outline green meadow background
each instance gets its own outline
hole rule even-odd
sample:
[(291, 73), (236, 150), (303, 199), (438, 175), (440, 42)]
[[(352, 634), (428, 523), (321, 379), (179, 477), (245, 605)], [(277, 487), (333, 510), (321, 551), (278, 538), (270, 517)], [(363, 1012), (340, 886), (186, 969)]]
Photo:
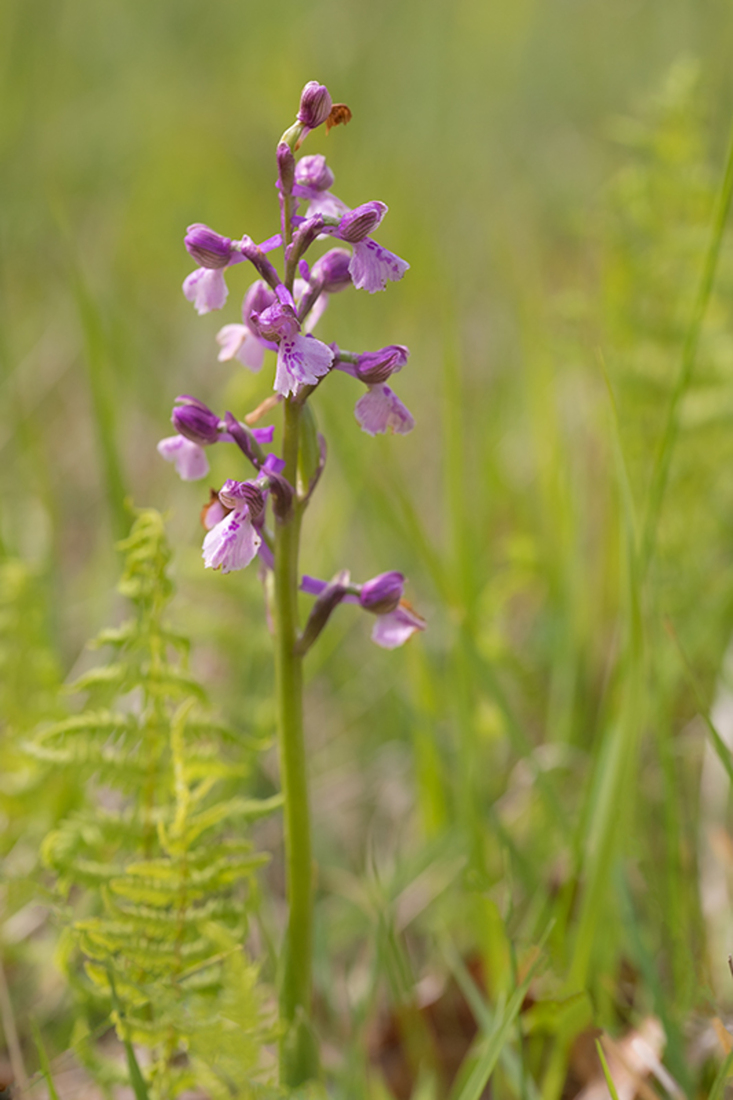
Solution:
[[(682, 402), (655, 552), (645, 572), (637, 553), (649, 487), (703, 264), (733, 110), (733, 11), (725, 0), (483, 0), (265, 5), (227, 0), (2, 0), (0, 21), (0, 555), (29, 563), (43, 592), (38, 621), (64, 676), (89, 664), (85, 640), (119, 615), (115, 543), (131, 523), (124, 500), (165, 510), (174, 547), (175, 615), (193, 639), (195, 670), (224, 714), (254, 733), (272, 732), (270, 648), (256, 569), (224, 577), (202, 570), (198, 514), (209, 484), (182, 484), (155, 452), (179, 392), (243, 416), (271, 392), (273, 362), (259, 376), (216, 360), (215, 331), (235, 320), (251, 272), (234, 267), (226, 310), (199, 319), (179, 289), (192, 264), (181, 243), (191, 221), (260, 241), (277, 230), (274, 151), (306, 81), (317, 78), (354, 112), (350, 125), (310, 135), (304, 152), (325, 152), (348, 205), (379, 198), (390, 206), (378, 239), (412, 264), (406, 277), (383, 293), (334, 295), (317, 335), (357, 351), (405, 342), (412, 356), (394, 386), (417, 419), (411, 436), (369, 439), (354, 421), (355, 383), (341, 374), (320, 388), (312, 403), (329, 446), (329, 463), (304, 527), (303, 571), (326, 577), (346, 566), (357, 580), (394, 568), (409, 577), (407, 596), (429, 621), (427, 633), (393, 654), (372, 646), (366, 617), (343, 606), (309, 660), (308, 730), (319, 876), (317, 986), (336, 1073), (359, 1082), (378, 1006), (409, 1001), (415, 981), (450, 970), (451, 953), (483, 952), (489, 1002), (512, 990), (519, 962), (550, 926), (538, 995), (555, 1007), (533, 1018), (523, 1046), (545, 1096), (561, 1095), (569, 1039), (592, 1023), (619, 1036), (653, 1013), (667, 1030), (666, 1064), (688, 1095), (705, 1094), (716, 1068), (709, 1018), (733, 1009), (727, 783), (706, 722), (726, 730), (725, 663), (733, 626), (733, 251), (725, 242), (690, 387)], [(212, 448), (212, 486), (241, 472), (232, 448)], [(278, 857), (264, 887), (273, 929), (283, 916)], [(65, 1002), (60, 992), (44, 1011), (63, 1049)], [(268, 757), (258, 786), (274, 789), (277, 763)], [(263, 828), (262, 845), (279, 852), (278, 823)]]

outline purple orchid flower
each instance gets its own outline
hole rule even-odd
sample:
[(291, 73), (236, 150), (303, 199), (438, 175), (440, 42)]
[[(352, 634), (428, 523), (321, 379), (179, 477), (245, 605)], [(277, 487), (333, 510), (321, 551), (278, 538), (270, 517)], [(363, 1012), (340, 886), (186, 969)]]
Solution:
[[(197, 398), (187, 395), (177, 397), (171, 420), (178, 431), (177, 435), (163, 439), (157, 445), (158, 451), (165, 460), (174, 463), (177, 472), (182, 480), (199, 480), (209, 473), (209, 464), (203, 448), (218, 442), (236, 442), (233, 436), (227, 429), (227, 424)], [(274, 426), (260, 429), (248, 429), (260, 445), (270, 445), (274, 436)]]
[[(215, 336), (220, 348), (218, 360), (222, 362), (236, 358), (256, 374), (263, 367), (265, 350), (278, 350), (278, 344), (263, 337), (252, 317), (263, 312), (278, 301), (276, 293), (263, 280), (259, 280), (248, 289), (242, 304), (243, 324), (231, 324), (223, 326)], [(321, 293), (303, 324), (303, 329), (307, 334), (314, 328), (328, 305), (328, 294)], [(308, 283), (302, 279), (296, 279), (294, 285), (294, 300), (298, 306), (309, 289)]]
[(310, 156), (305, 156), (298, 161), (295, 168), (295, 180), (292, 193), (298, 198), (307, 200), (309, 204), (307, 213), (309, 218), (319, 214), (325, 217), (339, 218), (349, 212), (349, 207), (339, 198), (331, 193), (330, 189), (334, 181), (334, 174), (328, 167), (324, 156), (317, 154)]
[[(349, 574), (344, 571), (331, 583), (306, 575), (302, 577), (300, 587), (303, 592), (319, 597), (330, 588), (337, 588), (338, 602), (358, 603), (365, 609), (377, 616), (371, 636), (372, 640), (383, 648), (392, 649), (401, 646), (416, 632), (426, 629), (425, 620), (412, 609), (408, 602), (403, 599), (404, 576), (397, 572), (389, 572), (378, 576), (358, 587), (349, 585)], [(354, 591), (346, 591), (350, 586)]]
[(414, 417), (387, 384), (377, 384), (368, 386), (368, 391), (356, 402), (355, 415), (363, 430), (372, 436), (383, 433), (390, 429), (393, 433), (406, 434), (414, 427)]
[(297, 390), (298, 386), (314, 384), (330, 370), (333, 359), (333, 352), (329, 347), (309, 334), (302, 334), (296, 311), (294, 299), (288, 290), (282, 285), (276, 289), (277, 301), (260, 313), (253, 313), (250, 318), (261, 338), (278, 343), (278, 356), (274, 390), (286, 397)]
[(251, 482), (240, 482), (229, 479), (219, 492), (219, 502), (226, 509), (230, 509), (219, 522), (209, 529), (204, 539), (202, 554), (206, 568), (220, 569), (225, 573), (245, 568), (257, 555), (262, 539), (255, 525), (264, 510), (264, 500), (261, 490)]
[(374, 241), (369, 235), (381, 222), (388, 209), (384, 203), (373, 201), (358, 206), (343, 217), (334, 235), (353, 245), (353, 254), (349, 269), (355, 289), (365, 289), (370, 293), (385, 289), (388, 281), (400, 280), (409, 268), (409, 264)]
[(226, 267), (242, 262), (244, 258), (241, 252), (230, 239), (222, 236), (202, 223), (196, 223), (188, 227), (184, 242), (187, 250), (200, 266), (184, 280), (183, 287), (185, 297), (193, 303), (199, 315), (224, 307), (228, 294), (223, 272)]

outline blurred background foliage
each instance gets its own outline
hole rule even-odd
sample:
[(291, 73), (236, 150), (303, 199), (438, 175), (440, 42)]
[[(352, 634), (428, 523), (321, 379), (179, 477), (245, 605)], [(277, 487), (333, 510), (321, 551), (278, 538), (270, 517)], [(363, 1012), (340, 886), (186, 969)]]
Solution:
[[(406, 342), (412, 357), (396, 388), (417, 418), (410, 437), (368, 439), (352, 417), (353, 383), (340, 375), (319, 390), (313, 404), (329, 443), (329, 463), (306, 524), (303, 570), (324, 577), (347, 565), (359, 580), (394, 567), (410, 577), (409, 596), (430, 622), (427, 634), (396, 654), (375, 650), (357, 613), (343, 607), (310, 660), (308, 731), (320, 880), (318, 976), (324, 1029), (363, 1052), (380, 998), (408, 1004), (418, 978), (451, 970), (440, 942), (482, 955), (489, 1000), (512, 987), (516, 957), (555, 920), (538, 1000), (589, 991), (589, 1008), (572, 1021), (534, 1022), (527, 1048), (554, 1033), (556, 1054), (540, 1073), (548, 1096), (559, 1094), (570, 1037), (590, 1020), (613, 1031), (653, 1011), (665, 1021), (670, 1068), (687, 1090), (706, 1078), (681, 1035), (730, 993), (724, 957), (706, 952), (710, 919), (730, 923), (722, 903), (711, 917), (698, 862), (710, 828), (699, 786), (707, 731), (698, 714), (712, 705), (732, 627), (733, 254), (724, 248), (663, 511), (657, 555), (644, 585), (626, 548), (640, 517), (701, 269), (733, 108), (733, 18), (726, 0), (513, 0), (401, 3), (316, 0), (308, 6), (177, 0), (5, 0), (0, 9), (0, 539), (3, 591), (38, 579), (33, 623), (49, 662), (38, 669), (40, 693), (56, 675), (89, 667), (82, 644), (116, 613), (114, 540), (128, 529), (124, 498), (168, 511), (178, 592), (173, 609), (194, 642), (193, 668), (225, 715), (259, 736), (272, 732), (270, 646), (256, 571), (224, 577), (202, 571), (198, 512), (206, 491), (180, 482), (154, 451), (178, 392), (243, 415), (270, 393), (271, 367), (258, 376), (216, 362), (215, 331), (238, 316), (250, 272), (234, 268), (224, 313), (197, 319), (179, 289), (192, 264), (181, 243), (191, 221), (261, 241), (277, 228), (273, 151), (307, 79), (319, 79), (354, 112), (349, 127), (310, 135), (305, 152), (325, 152), (337, 178), (333, 191), (351, 205), (378, 197), (391, 207), (378, 239), (412, 263), (406, 279), (375, 296), (352, 292), (333, 298), (318, 335), (357, 351)], [(264, 924), (281, 920), (277, 823), (263, 825), (262, 844), (275, 853)], [(30, 696), (20, 682), (14, 698), (2, 696), (4, 738), (33, 724), (17, 707)], [(211, 485), (238, 474), (229, 448), (214, 449)], [(619, 993), (622, 967), (634, 974), (630, 1007)], [(733, 862), (727, 848), (717, 872), (726, 882)]]

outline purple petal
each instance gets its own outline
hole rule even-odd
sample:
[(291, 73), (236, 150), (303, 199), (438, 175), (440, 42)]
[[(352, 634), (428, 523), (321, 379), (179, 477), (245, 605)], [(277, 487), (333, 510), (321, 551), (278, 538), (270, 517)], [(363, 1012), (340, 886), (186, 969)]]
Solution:
[(414, 426), (414, 419), (407, 408), (386, 384), (372, 385), (355, 406), (355, 415), (363, 430), (372, 436), (385, 432), (389, 429), (398, 434), (407, 434)]
[(394, 254), (383, 248), (369, 237), (353, 245), (354, 250), (349, 268), (354, 286), (358, 289), (365, 289), (370, 293), (385, 289), (387, 282), (399, 280), (409, 268), (409, 264)]
[(394, 649), (404, 644), (414, 632), (424, 630), (426, 626), (425, 621), (403, 602), (397, 608), (386, 614), (378, 616), (373, 628), (371, 638), (378, 645), (387, 649)]
[(246, 510), (235, 510), (230, 513), (206, 534), (204, 541), (202, 554), (207, 568), (220, 569), (225, 573), (244, 568), (253, 560), (261, 544), (261, 537), (253, 526)]
[(328, 582), (317, 579), (308, 575), (303, 575), (300, 586), (300, 590), (309, 595), (318, 596), (328, 587)]
[(361, 587), (359, 595), (359, 601), (362, 608), (374, 614), (382, 616), (395, 610), (403, 596), (404, 586), (404, 577), (402, 573), (395, 571), (391, 571), (379, 575), (364, 583)]
[(183, 481), (198, 480), (206, 476), (209, 471), (209, 464), (205, 453), (202, 447), (180, 435), (165, 438), (158, 443), (157, 448), (160, 455), (167, 461), (174, 463), (176, 471)]
[(388, 210), (387, 205), (379, 201), (371, 201), (360, 205), (347, 213), (341, 220), (337, 233), (339, 238), (352, 244), (363, 241), (381, 222)]
[[(285, 460), (270, 452), (267, 456), (261, 468), (261, 472), (265, 473), (280, 474), (284, 469), (286, 465)], [(272, 433), (266, 442), (271, 442), (274, 434), (274, 426), (270, 429), (265, 429)], [(257, 441), (264, 442), (262, 439)]]
[(222, 268), (207, 268), (199, 267), (184, 280), (183, 289), (185, 297), (193, 303), (200, 316), (212, 310), (221, 309), (224, 305), (228, 296), (228, 292)]
[(272, 441), (274, 437), (275, 427), (273, 425), (265, 428), (258, 428), (250, 429), (256, 441), (261, 445), (269, 445)]
[(255, 336), (247, 326), (239, 324), (229, 324), (220, 329), (215, 337), (221, 348), (217, 359), (222, 362), (236, 358), (254, 372), (258, 372), (264, 363), (265, 343)]
[(329, 371), (333, 360), (333, 353), (330, 348), (312, 336), (297, 334), (291, 338), (282, 338), (279, 349), (274, 389), (285, 397), (294, 392), (300, 384), (310, 385), (314, 384)]

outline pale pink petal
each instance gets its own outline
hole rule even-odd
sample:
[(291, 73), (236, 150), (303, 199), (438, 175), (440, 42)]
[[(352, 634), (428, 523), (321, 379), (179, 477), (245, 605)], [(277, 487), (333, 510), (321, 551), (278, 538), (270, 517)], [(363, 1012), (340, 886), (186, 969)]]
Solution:
[(215, 309), (221, 309), (225, 303), (228, 295), (228, 291), (222, 268), (207, 268), (199, 267), (184, 280), (183, 289), (185, 297), (194, 304), (197, 312), (201, 315)]
[(339, 218), (350, 211), (350, 207), (336, 196), (327, 191), (323, 191), (316, 195), (310, 202), (307, 212), (307, 218), (320, 214), (326, 217), (334, 217)]
[(369, 237), (353, 245), (353, 253), (349, 269), (354, 286), (358, 289), (365, 289), (371, 293), (385, 289), (387, 281), (399, 280), (409, 268), (409, 264), (394, 254), (383, 248)]
[(203, 557), (207, 568), (220, 569), (224, 573), (245, 568), (255, 557), (262, 541), (260, 536), (252, 524), (246, 509), (232, 511), (206, 534), (203, 544)]
[(265, 346), (251, 331), (247, 326), (240, 324), (229, 324), (220, 329), (215, 338), (221, 347), (218, 357), (218, 361), (227, 361), (236, 358), (255, 373), (263, 366)]
[(236, 357), (249, 369), (253, 372), (259, 372), (263, 365), (267, 345), (250, 332), (248, 337), (243, 343)]
[(173, 462), (176, 470), (182, 480), (188, 481), (201, 479), (209, 473), (209, 464), (205, 453), (202, 447), (180, 435), (176, 435), (162, 440), (157, 444), (157, 450), (166, 461)]
[(230, 360), (237, 356), (249, 332), (248, 328), (242, 324), (229, 324), (222, 327), (218, 332), (216, 336), (216, 340), (221, 349), (218, 355), (218, 360), (222, 362)]
[(377, 617), (371, 636), (372, 640), (381, 647), (388, 649), (396, 648), (404, 644), (414, 632), (424, 630), (426, 625), (424, 620), (405, 603), (400, 603), (393, 611)]
[(387, 384), (369, 386), (368, 392), (360, 398), (355, 407), (355, 415), (363, 430), (372, 436), (390, 430), (398, 434), (407, 434), (414, 426), (414, 419), (409, 411)]
[(328, 346), (309, 335), (297, 334), (289, 338), (283, 338), (279, 346), (276, 375), (274, 389), (284, 396), (289, 396), (300, 384), (310, 385), (314, 384), (329, 371), (333, 360), (333, 352)]

